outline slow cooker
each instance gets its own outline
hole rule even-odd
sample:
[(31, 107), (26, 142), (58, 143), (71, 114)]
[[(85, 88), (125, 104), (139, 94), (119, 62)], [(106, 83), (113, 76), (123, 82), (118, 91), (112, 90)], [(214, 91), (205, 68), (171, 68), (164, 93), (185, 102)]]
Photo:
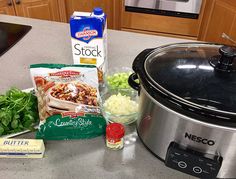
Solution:
[(140, 112), (137, 123), (137, 131), (140, 138), (146, 147), (169, 167), (200, 178), (236, 178), (236, 62), (234, 62), (236, 55), (236, 48), (231, 46), (225, 46), (217, 44), (205, 43), (180, 43), (178, 44), (172, 44), (142, 51), (135, 59), (132, 66), (134, 73), (129, 76), (129, 83), (131, 87), (139, 91), (140, 99)]

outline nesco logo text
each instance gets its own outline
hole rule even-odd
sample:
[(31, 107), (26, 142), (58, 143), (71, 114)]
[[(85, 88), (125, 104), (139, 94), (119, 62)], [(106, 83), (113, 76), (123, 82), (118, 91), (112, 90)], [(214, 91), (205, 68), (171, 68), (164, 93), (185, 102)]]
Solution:
[(186, 132), (185, 134), (185, 138), (186, 138), (195, 142), (200, 143), (207, 145), (212, 146), (215, 144), (215, 141), (208, 139), (204, 138), (191, 134), (190, 134)]

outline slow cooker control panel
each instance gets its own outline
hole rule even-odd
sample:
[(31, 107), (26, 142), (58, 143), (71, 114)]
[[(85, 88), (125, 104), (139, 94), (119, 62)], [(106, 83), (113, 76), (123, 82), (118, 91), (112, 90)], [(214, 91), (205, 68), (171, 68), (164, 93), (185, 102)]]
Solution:
[(172, 142), (169, 146), (166, 156), (165, 163), (165, 165), (169, 167), (180, 171), (200, 178), (216, 178), (217, 175), (221, 166), (222, 161), (222, 157), (214, 155), (201, 153), (184, 147), (174, 142)]

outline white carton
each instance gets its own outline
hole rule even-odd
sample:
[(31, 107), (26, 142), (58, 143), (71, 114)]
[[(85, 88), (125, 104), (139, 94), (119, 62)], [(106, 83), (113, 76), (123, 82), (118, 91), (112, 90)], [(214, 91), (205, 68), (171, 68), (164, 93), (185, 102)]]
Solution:
[(98, 70), (98, 75), (99, 83), (104, 83), (104, 75), (107, 69), (107, 27), (106, 16), (103, 12), (101, 8), (95, 8), (92, 13), (86, 12), (74, 12), (70, 19), (71, 39), (72, 45), (72, 49), (74, 64), (79, 64), (96, 65)]

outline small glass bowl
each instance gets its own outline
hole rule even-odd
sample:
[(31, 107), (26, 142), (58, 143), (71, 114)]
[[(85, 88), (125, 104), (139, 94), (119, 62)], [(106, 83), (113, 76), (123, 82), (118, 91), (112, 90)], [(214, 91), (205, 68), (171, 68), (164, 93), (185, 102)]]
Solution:
[[(128, 67), (114, 67), (116, 68), (112, 68), (108, 70), (108, 72), (105, 77), (105, 83), (108, 89), (128, 89), (132, 88), (128, 85), (128, 78), (131, 73), (132, 75), (132, 69)], [(124, 86), (122, 82), (124, 82), (123, 79), (116, 78), (115, 75), (122, 74), (120, 73), (124, 74), (122, 73), (127, 73), (127, 79), (124, 81), (126, 81), (126, 85)], [(115, 84), (111, 84), (109, 81), (109, 77), (113, 78), (113, 80), (111, 81), (115, 82)]]
[(102, 113), (105, 119), (109, 122), (114, 123), (112, 122), (120, 123), (126, 125), (130, 124), (136, 121), (138, 116), (138, 111), (133, 113), (125, 114), (113, 114), (108, 111), (104, 105), (107, 99), (113, 95), (117, 95), (120, 93), (123, 97), (124, 95), (130, 97), (130, 101), (131, 100), (137, 103), (138, 106), (138, 101), (139, 97), (138, 96), (138, 92), (132, 89), (109, 89), (102, 93), (99, 101)]

